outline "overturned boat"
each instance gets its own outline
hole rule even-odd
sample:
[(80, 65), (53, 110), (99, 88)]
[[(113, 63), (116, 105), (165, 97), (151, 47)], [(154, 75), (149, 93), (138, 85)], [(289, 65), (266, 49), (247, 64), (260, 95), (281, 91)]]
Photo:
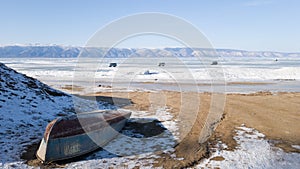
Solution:
[(52, 121), (47, 125), (45, 133), (38, 150), (36, 154), (37, 158), (43, 162), (49, 162), (63, 160), (72, 158), (88, 153), (97, 149), (105, 145), (119, 134), (119, 132), (124, 126), (127, 120), (130, 116), (131, 112), (126, 111), (114, 110), (108, 110), (106, 111), (101, 111), (86, 113), (79, 114), (63, 117), (58, 118)]

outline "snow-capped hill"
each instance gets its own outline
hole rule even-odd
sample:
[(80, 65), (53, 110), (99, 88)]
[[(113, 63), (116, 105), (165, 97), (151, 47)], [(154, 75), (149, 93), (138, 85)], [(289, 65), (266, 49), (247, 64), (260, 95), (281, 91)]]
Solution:
[(300, 55), (300, 53), (287, 53), (279, 52), (261, 51), (247, 51), (241, 50), (223, 49), (216, 49), (216, 53), (217, 52), (219, 56), (224, 57), (299, 57)]
[(56, 58), (65, 57), (63, 58), (70, 57), (77, 57), (80, 51), (80, 48), (74, 47), (67, 47), (51, 45), (52, 46), (6, 46), (0, 47), (0, 57), (48, 57), (52, 58), (52, 57)]
[[(137, 48), (129, 48), (131, 49), (123, 48), (111, 48), (105, 55), (105, 57), (110, 58), (116, 58), (139, 57), (166, 57), (170, 56), (181, 57), (211, 56), (213, 57), (217, 56), (226, 57), (300, 57), (300, 53), (269, 52), (261, 51), (262, 52), (254, 51), (235, 50), (229, 49), (207, 49), (199, 48), (195, 49), (187, 48), (169, 48), (159, 49)], [(46, 46), (37, 45), (33, 46), (4, 46), (0, 47), (0, 57), (6, 58), (9, 57), (35, 57), (56, 58), (60, 58), (77, 57), (80, 52), (90, 52), (85, 56), (92, 57), (97, 57), (102, 56), (104, 51), (106, 51), (105, 48), (93, 48), (79, 47), (69, 47), (54, 45)]]
[[(44, 84), (37, 80), (17, 72), (1, 63), (0, 64), (0, 145), (1, 149), (0, 154), (0, 165), (8, 162), (12, 162), (20, 160), (20, 156), (27, 146), (37, 142), (42, 139), (46, 125), (57, 117), (75, 113), (74, 106), (74, 100), (81, 105), (79, 111), (91, 111), (95, 107), (90, 107), (90, 101), (83, 100), (54, 89), (45, 84)], [(102, 109), (106, 107), (99, 103)]]

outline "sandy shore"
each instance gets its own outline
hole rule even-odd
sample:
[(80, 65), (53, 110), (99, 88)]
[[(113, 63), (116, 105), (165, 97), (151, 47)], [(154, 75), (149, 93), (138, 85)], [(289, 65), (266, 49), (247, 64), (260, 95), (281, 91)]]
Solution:
[[(123, 104), (124, 108), (135, 110), (154, 111), (156, 107), (163, 106), (167, 106), (175, 117), (190, 110), (187, 108), (182, 109), (182, 104), (188, 104), (183, 107), (189, 107), (195, 104), (199, 104), (199, 109), (196, 117), (189, 117), (184, 120), (195, 120), (191, 129), (186, 136), (184, 136), (180, 142), (175, 148), (176, 157), (183, 157), (184, 160), (177, 160), (163, 153), (163, 158), (158, 160), (157, 166), (163, 166), (167, 168), (172, 167), (185, 167), (192, 166), (203, 158), (209, 156), (208, 142), (211, 143), (220, 140), (228, 145), (229, 150), (235, 149), (236, 143), (233, 138), (235, 129), (242, 124), (255, 129), (266, 135), (267, 139), (274, 141), (275, 145), (287, 152), (296, 152), (300, 153), (298, 149), (293, 148), (292, 145), (300, 145), (300, 93), (274, 93), (262, 92), (250, 94), (227, 94), (226, 97), (222, 119), (216, 129), (207, 142), (203, 144), (199, 144), (199, 136), (205, 123), (203, 119), (206, 119), (208, 112), (212, 109), (211, 105), (212, 99), (212, 94), (208, 93), (187, 93), (183, 94), (178, 92), (163, 91), (161, 92), (113, 92), (102, 92), (91, 95), (96, 96), (110, 102), (115, 100), (109, 97), (118, 98), (125, 98), (131, 100), (131, 104)], [(186, 103), (182, 103), (182, 95), (189, 101)], [(195, 96), (199, 97), (199, 100), (195, 100)], [(122, 104), (122, 102), (115, 101), (117, 103)]]
[[(232, 138), (236, 135), (236, 129), (242, 125), (255, 129), (264, 134), (269, 141), (286, 152), (295, 152), (300, 153), (300, 150), (293, 147), (292, 145), (300, 145), (300, 93), (278, 93), (262, 92), (247, 94), (231, 94), (221, 95), (209, 93), (180, 92), (166, 91), (142, 91), (126, 92), (101, 92), (80, 96), (86, 99), (95, 99), (99, 101), (104, 101), (118, 106), (125, 109), (141, 111), (153, 112), (162, 107), (167, 107), (168, 110), (178, 122), (180, 135), (180, 139), (174, 148), (175, 149), (176, 159), (168, 153), (161, 152), (157, 152), (161, 158), (155, 159), (154, 167), (175, 168), (195, 167), (201, 160), (210, 156), (212, 148), (220, 140), (228, 146), (227, 150), (235, 150), (238, 146), (236, 140)], [(216, 127), (211, 134), (204, 126)], [(220, 156), (212, 160), (225, 160)], [(41, 164), (31, 164), (29, 165), (38, 166)]]

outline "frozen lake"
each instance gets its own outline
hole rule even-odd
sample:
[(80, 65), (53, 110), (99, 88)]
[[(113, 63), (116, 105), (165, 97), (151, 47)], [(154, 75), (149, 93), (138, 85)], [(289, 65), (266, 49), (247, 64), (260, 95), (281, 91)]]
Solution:
[[(211, 58), (109, 58), (100, 59), (56, 58), (0, 58), (0, 62), (2, 62), (16, 70), (27, 75), (38, 79), (56, 88), (62, 88), (63, 86), (72, 84), (84, 87), (87, 92), (100, 91), (104, 89), (106, 85), (111, 90), (134, 90), (138, 89), (153, 90), (190, 91), (209, 92), (236, 92), (245, 93), (258, 91), (285, 92), (300, 92), (300, 58), (289, 58), (255, 57), (224, 57), (216, 60)], [(118, 67), (108, 67), (111, 62), (117, 63)], [(210, 65), (214, 61), (218, 61), (218, 65)], [(159, 63), (165, 63), (165, 66), (158, 66)]]

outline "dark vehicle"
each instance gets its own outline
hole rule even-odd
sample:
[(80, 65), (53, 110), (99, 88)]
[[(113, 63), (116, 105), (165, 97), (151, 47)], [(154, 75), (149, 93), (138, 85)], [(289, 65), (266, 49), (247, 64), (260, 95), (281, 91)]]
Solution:
[(110, 62), (109, 67), (117, 67), (117, 63), (111, 63)]
[(166, 65), (164, 64), (166, 63), (162, 62), (157, 65), (160, 67), (162, 67)]
[(218, 65), (218, 62), (217, 61), (213, 61), (211, 65)]

